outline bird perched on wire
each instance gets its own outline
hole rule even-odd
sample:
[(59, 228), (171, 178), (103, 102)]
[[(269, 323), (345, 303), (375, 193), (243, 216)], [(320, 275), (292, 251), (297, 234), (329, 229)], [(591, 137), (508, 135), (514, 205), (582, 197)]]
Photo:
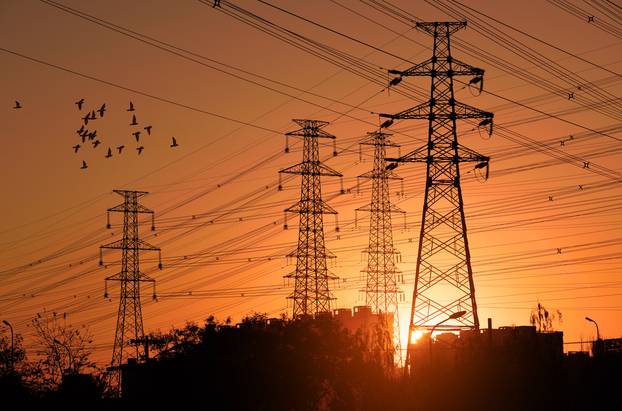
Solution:
[(110, 147), (109, 147), (106, 155), (105, 158), (109, 158), (112, 157), (112, 152)]
[(138, 155), (140, 155), (144, 149), (144, 148), (145, 147), (141, 146), (136, 148), (138, 152)]
[(144, 127), (144, 130), (146, 130), (148, 135), (151, 135), (151, 131), (152, 127), (151, 125)]
[(106, 103), (102, 104), (102, 105), (98, 111), (99, 112), (99, 116), (103, 118), (104, 116), (104, 114), (106, 110)]
[(120, 155), (123, 149), (124, 149), (124, 145), (123, 145), (116, 147), (118, 151), (118, 152)]
[(177, 142), (175, 137), (172, 137), (172, 142), (170, 146), (171, 148), (176, 147), (178, 147), (179, 146)]
[(21, 103), (20, 102), (16, 100), (15, 102), (15, 106), (12, 108), (17, 109), (21, 109), (22, 107)]
[(138, 141), (139, 143), (140, 134), (142, 133), (139, 131), (137, 131), (131, 134), (135, 137), (137, 143)]
[(78, 108), (78, 110), (82, 111), (81, 110), (85, 100), (86, 99), (82, 98), (74, 103)]
[(73, 145), (74, 153), (77, 153), (81, 146), (78, 144), (74, 146)]
[(131, 100), (129, 103), (129, 108), (126, 110), (129, 112), (135, 111), (134, 106)]
[(94, 140), (92, 144), (93, 144), (93, 148), (95, 148), (100, 144), (102, 143), (98, 140)]
[(129, 124), (132, 126), (138, 125), (136, 118), (136, 115), (133, 115), (132, 118), (132, 123)]
[(83, 160), (82, 162), (82, 166), (81, 169), (85, 169), (88, 168), (86, 161)]

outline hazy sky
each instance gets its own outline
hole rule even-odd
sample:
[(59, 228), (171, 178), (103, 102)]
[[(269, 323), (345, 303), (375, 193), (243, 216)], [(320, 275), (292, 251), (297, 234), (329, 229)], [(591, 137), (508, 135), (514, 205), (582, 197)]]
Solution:
[[(349, 194), (339, 195), (339, 179), (324, 179), (323, 193), (339, 214), (340, 233), (336, 233), (333, 218), (326, 217), (327, 247), (338, 256), (331, 270), (344, 280), (332, 285), (336, 297), (335, 308), (364, 304), (361, 249), (367, 246), (367, 216), (361, 214), (356, 229), (353, 210), (369, 201), (369, 184), (356, 193), (356, 176), (372, 168), (368, 148), (360, 161), (357, 141), (379, 124), (377, 112), (395, 113), (427, 100), (430, 78), (409, 78), (387, 93), (387, 68), (404, 69), (431, 56), (432, 39), (397, 14), (430, 21), (454, 19), (423, 1), (377, 2), (396, 5), (394, 15), (372, 1), (268, 2), (358, 40), (354, 41), (255, 1), (222, 2), (221, 9), (196, 1), (68, 1), (6, 0), (0, 3), (0, 58), (2, 63), (0, 114), (3, 201), (0, 207), (0, 316), (12, 322), (18, 332), (29, 335), (28, 321), (43, 309), (65, 314), (71, 325), (88, 326), (95, 336), (99, 362), (109, 361), (118, 304), (118, 288), (110, 285), (110, 299), (103, 299), (105, 277), (117, 273), (120, 255), (111, 251), (105, 254), (106, 269), (97, 265), (99, 246), (120, 237), (121, 215), (112, 215), (112, 230), (106, 230), (106, 209), (123, 201), (112, 189), (149, 190), (142, 204), (156, 211), (156, 233), (146, 221), (141, 232), (146, 240), (162, 247), (164, 270), (157, 272), (155, 256), (144, 254), (140, 268), (157, 279), (158, 302), (151, 301), (151, 289), (143, 290), (145, 331), (163, 330), (212, 315), (237, 319), (250, 312), (291, 312), (284, 299), (292, 287), (281, 278), (296, 268), (284, 256), (297, 246), (296, 218), (290, 216), (290, 230), (283, 231), (283, 209), (298, 200), (300, 179), (285, 180), (283, 192), (277, 192), (278, 170), (301, 161), (300, 144), (290, 139), (291, 151), (284, 154), (284, 133), (295, 128), (292, 118), (313, 118), (332, 122), (325, 130), (337, 136), (339, 156), (331, 157), (332, 146), (321, 147), (329, 166), (342, 172)], [(530, 310), (539, 302), (562, 313), (566, 341), (592, 340), (595, 328), (584, 317), (596, 318), (605, 337), (621, 336), (622, 284), (621, 273), (622, 215), (622, 113), (619, 102), (622, 42), (622, 8), (609, 4), (606, 14), (576, 0), (572, 0), (596, 20), (574, 17), (551, 2), (542, 0), (520, 2), (476, 0), (467, 2), (472, 8), (559, 48), (552, 48), (477, 14), (467, 17), (469, 27), (457, 33), (452, 44), (454, 57), (486, 70), (485, 89), (503, 98), (456, 85), (457, 99), (495, 114), (495, 132), (491, 138), (468, 123), (459, 123), (459, 142), (492, 158), (490, 179), (483, 184), (468, 164), (463, 167), (463, 189), (480, 322), (491, 316), (495, 326), (528, 323)], [(392, 187), (393, 199), (407, 213), (406, 226), (401, 218), (394, 220), (395, 245), (401, 252), (405, 299), (399, 308), (404, 329), (411, 302), (425, 167), (409, 163), (397, 169), (404, 179), (404, 197), (398, 184)], [(403, 154), (420, 146), (427, 137), (425, 121), (399, 121), (391, 128)], [(292, 41), (294, 33), (333, 48), (332, 63), (282, 41)], [(106, 114), (85, 127), (97, 130), (98, 148), (81, 142), (77, 132), (87, 111), (99, 109), (106, 102)], [(291, 32), (278, 39), (242, 21), (258, 25), (257, 15)], [(129, 101), (134, 103), (138, 126), (130, 126)], [(522, 44), (501, 42), (505, 33)], [(86, 99), (81, 112), (73, 102)], [(169, 148), (173, 135), (180, 147)], [(141, 131), (139, 144), (131, 133)], [(151, 136), (142, 128), (151, 124)], [(12, 109), (17, 99), (23, 108)], [(110, 146), (113, 157), (104, 158)], [(77, 154), (71, 146), (82, 145)]]

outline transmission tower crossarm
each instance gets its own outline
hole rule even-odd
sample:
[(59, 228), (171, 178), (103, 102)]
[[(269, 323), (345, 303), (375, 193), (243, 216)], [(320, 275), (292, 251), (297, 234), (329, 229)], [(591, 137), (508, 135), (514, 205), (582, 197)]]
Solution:
[(123, 249), (129, 247), (135, 248), (139, 250), (148, 251), (160, 251), (160, 248), (152, 245), (142, 240), (134, 240), (130, 239), (128, 240), (122, 239), (100, 246), (101, 249)]
[(480, 118), (485, 119), (492, 119), (494, 114), (471, 106), (466, 104), (449, 99), (446, 101), (441, 101), (433, 102), (432, 107), (438, 107), (445, 105), (453, 106), (455, 110), (430, 110), (431, 102), (426, 102), (394, 114), (380, 113), (379, 117), (394, 119), (427, 119), (432, 120), (439, 119), (476, 119)]
[(279, 173), (288, 174), (301, 174), (325, 176), (331, 176), (342, 177), (342, 174), (328, 166), (321, 163), (317, 164), (313, 164), (313, 167), (310, 167), (310, 162), (302, 162), (295, 165), (279, 170)]
[[(401, 177), (391, 170), (371, 170), (362, 174), (357, 177), (360, 178), (365, 178), (369, 179), (380, 178), (384, 178), (392, 180), (403, 180), (403, 177)], [(391, 160), (386, 159), (387, 161)]]
[(403, 214), (406, 212), (400, 208), (392, 203), (384, 207), (381, 207), (375, 206), (371, 204), (367, 204), (356, 209), (354, 210), (358, 211), (375, 212), (398, 213)]
[(298, 213), (321, 214), (338, 214), (336, 210), (322, 200), (316, 200), (312, 206), (308, 205), (308, 201), (300, 201), (285, 209), (284, 212)]
[(455, 32), (467, 26), (467, 21), (448, 21), (446, 22), (416, 22), (416, 28), (427, 33), (432, 36), (436, 36), (437, 31), (438, 27), (445, 27), (447, 31), (447, 37), (448, 37)]
[[(155, 212), (154, 211), (147, 208), (140, 204), (137, 204), (135, 208), (131, 208), (132, 212), (141, 213), (153, 214)], [(106, 211), (111, 212), (125, 212), (129, 210), (128, 205), (124, 203), (123, 203), (109, 209)]]
[(433, 58), (427, 60), (405, 70), (387, 70), (391, 74), (395, 74), (401, 77), (418, 76), (448, 76), (481, 76), (484, 74), (484, 70), (460, 61), (456, 59), (451, 58), (452, 67), (451, 68), (447, 65), (440, 70)]
[[(127, 278), (124, 277), (124, 273), (121, 272), (107, 277), (104, 279), (107, 281), (127, 281)], [(141, 272), (138, 273), (138, 279), (136, 280), (143, 282), (155, 282), (155, 279), (154, 279), (148, 275)]]
[(399, 158), (387, 158), (386, 161), (397, 162), (410, 162), (433, 163), (448, 162), (461, 163), (465, 162), (486, 163), (490, 162), (490, 157), (482, 155), (471, 149), (459, 143), (454, 144), (456, 148), (454, 152), (454, 146), (448, 146), (445, 151), (438, 150), (432, 157), (428, 152), (428, 145), (423, 146)]
[(301, 136), (299, 137), (311, 136), (315, 138), (324, 138), (335, 139), (337, 137), (321, 129), (322, 128), (329, 124), (329, 122), (317, 120), (312, 120), (294, 119), (293, 121), (300, 125), (303, 128), (285, 133), (286, 136)]

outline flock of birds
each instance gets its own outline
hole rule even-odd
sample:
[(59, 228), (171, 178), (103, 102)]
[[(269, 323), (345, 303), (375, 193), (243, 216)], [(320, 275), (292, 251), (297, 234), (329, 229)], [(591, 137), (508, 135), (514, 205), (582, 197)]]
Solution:
[[(88, 125), (99, 118), (103, 118), (106, 112), (106, 103), (103, 103), (99, 109), (88, 111), (81, 119), (83, 123), (76, 132), (82, 141), (72, 147), (75, 154), (88, 144), (91, 144), (94, 150), (103, 143), (98, 139), (97, 130), (90, 131), (87, 127)], [(139, 145), (142, 131), (151, 136), (153, 125), (148, 125), (138, 130), (134, 129), (139, 126), (135, 112), (134, 104), (130, 100), (129, 107), (126, 111), (131, 113), (131, 123), (128, 124), (134, 131), (130, 134), (135, 138), (137, 145), (136, 149), (139, 156), (145, 149), (144, 145)], [(82, 111), (86, 100), (82, 98), (74, 103), (79, 111)], [(106, 155), (104, 156), (107, 160), (113, 156), (113, 151), (111, 147), (108, 147)], [(172, 137), (170, 147), (174, 148), (179, 146), (175, 137)], [(124, 144), (116, 147), (119, 156), (125, 148)], [(15, 101), (14, 109), (22, 109), (23, 107), (19, 101)], [(87, 169), (89, 164), (83, 159), (81, 169)]]

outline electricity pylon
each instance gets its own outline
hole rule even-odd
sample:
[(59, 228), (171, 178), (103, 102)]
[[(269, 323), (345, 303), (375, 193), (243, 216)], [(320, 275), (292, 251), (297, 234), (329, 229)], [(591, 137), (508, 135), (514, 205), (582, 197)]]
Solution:
[[(299, 233), (297, 249), (290, 255), (296, 258), (296, 270), (284, 277), (294, 279), (294, 291), (288, 298), (293, 300), (293, 318), (331, 311), (330, 303), (334, 298), (329, 289), (329, 281), (338, 278), (329, 272), (327, 265), (327, 258), (334, 257), (326, 251), (324, 237), (323, 214), (338, 214), (335, 210), (322, 200), (320, 176), (334, 176), (343, 177), (340, 173), (321, 163), (319, 156), (319, 138), (336, 139), (334, 136), (322, 130), (329, 122), (314, 120), (293, 119), (302, 128), (286, 133), (286, 138), (290, 136), (298, 136), (303, 138), (303, 158), (302, 162), (293, 166), (280, 170), (281, 174), (298, 174), (302, 176), (301, 183), (300, 200), (285, 210), (285, 213), (299, 213)], [(287, 228), (286, 218), (284, 228)]]
[[(479, 328), (474, 286), (460, 180), (460, 163), (475, 162), (475, 168), (488, 168), (489, 158), (458, 144), (456, 124), (456, 119), (481, 119), (479, 126), (489, 125), (492, 133), (492, 114), (456, 101), (454, 94), (454, 76), (474, 76), (469, 84), (482, 84), (484, 71), (452, 58), (450, 47), (451, 34), (466, 26), (466, 22), (418, 22), (415, 27), (434, 37), (433, 57), (404, 71), (388, 70), (392, 74), (400, 75), (390, 82), (397, 85), (403, 76), (431, 76), (430, 100), (417, 106), (395, 114), (380, 114), (387, 119), (381, 127), (389, 127), (395, 119), (428, 119), (428, 144), (399, 158), (386, 160), (398, 162), (421, 162), (427, 165), (426, 184), (420, 232), (414, 289), (408, 336), (408, 348), (412, 340), (413, 332), (438, 330), (453, 331)], [(406, 373), (410, 366), (410, 349), (407, 350)], [(461, 312), (450, 320), (446, 321), (451, 315)]]
[(372, 180), (371, 200), (369, 204), (355, 210), (370, 212), (369, 245), (365, 251), (367, 255), (367, 268), (363, 270), (366, 274), (365, 304), (370, 307), (374, 313), (386, 315), (392, 317), (393, 335), (389, 335), (387, 348), (394, 352), (389, 352), (392, 364), (394, 357), (393, 353), (397, 354), (398, 363), (401, 363), (401, 348), (399, 326), (398, 296), (401, 292), (398, 286), (398, 271), (395, 264), (400, 252), (394, 248), (391, 213), (398, 213), (405, 214), (403, 210), (392, 204), (390, 200), (389, 180), (403, 180), (394, 171), (395, 163), (387, 165), (385, 158), (387, 147), (400, 147), (389, 139), (390, 134), (379, 132), (372, 132), (364, 139), (359, 144), (374, 146), (374, 162), (372, 170), (358, 177)]
[(147, 192), (123, 190), (112, 190), (116, 193), (124, 197), (124, 202), (107, 210), (107, 228), (110, 228), (110, 212), (122, 212), (124, 217), (123, 222), (123, 238), (108, 244), (100, 246), (100, 265), (103, 265), (103, 249), (117, 249), (122, 250), (121, 269), (119, 273), (105, 278), (105, 297), (107, 297), (107, 281), (120, 281), (120, 292), (117, 322), (108, 384), (109, 389), (119, 396), (121, 388), (121, 382), (120, 365), (128, 358), (136, 358), (147, 357), (140, 344), (131, 344), (130, 340), (139, 340), (144, 338), (144, 334), (141, 303), (140, 298), (140, 282), (149, 282), (153, 284), (153, 296), (155, 300), (155, 280), (145, 274), (141, 273), (139, 267), (139, 251), (156, 251), (160, 254), (158, 268), (162, 269), (160, 248), (151, 245), (139, 238), (138, 230), (139, 226), (138, 215), (143, 213), (152, 215), (152, 230), (154, 230), (154, 212), (139, 204), (138, 198), (148, 194)]

